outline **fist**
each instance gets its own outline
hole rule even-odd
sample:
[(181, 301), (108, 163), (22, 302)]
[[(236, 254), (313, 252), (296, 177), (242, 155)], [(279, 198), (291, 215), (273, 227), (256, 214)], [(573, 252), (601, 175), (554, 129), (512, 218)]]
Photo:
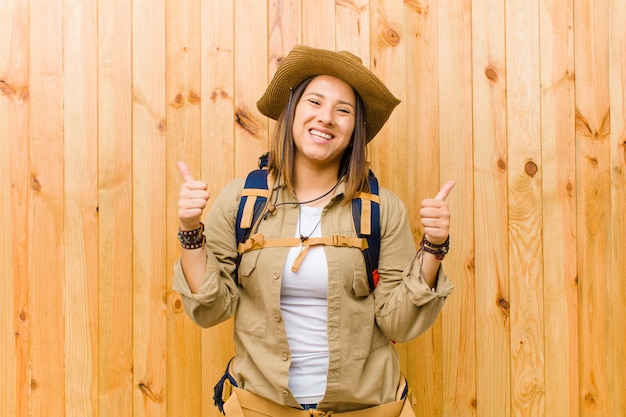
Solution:
[(436, 245), (443, 244), (449, 235), (450, 219), (450, 214), (448, 205), (445, 200), (452, 189), (455, 185), (455, 181), (450, 181), (445, 184), (434, 198), (423, 199), (420, 212), (422, 226), (427, 240)]
[(178, 214), (181, 230), (193, 230), (199, 227), (202, 220), (202, 214), (210, 197), (208, 186), (206, 182), (194, 179), (187, 165), (183, 161), (178, 161), (178, 168), (181, 174), (183, 181), (180, 187), (178, 203)]

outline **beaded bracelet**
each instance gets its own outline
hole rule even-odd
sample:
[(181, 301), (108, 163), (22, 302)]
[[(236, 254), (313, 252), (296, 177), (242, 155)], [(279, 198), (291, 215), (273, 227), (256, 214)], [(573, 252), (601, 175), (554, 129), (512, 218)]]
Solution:
[(437, 245), (432, 243), (427, 240), (425, 235), (423, 235), (422, 240), (420, 245), (423, 251), (433, 254), (440, 261), (444, 259), (446, 255), (449, 251), (449, 235), (446, 239), (443, 244)]
[(200, 227), (196, 229), (188, 231), (184, 231), (179, 228), (178, 233), (178, 238), (180, 242), (182, 248), (187, 249), (197, 249), (203, 247), (205, 240), (204, 231), (204, 227), (203, 223), (200, 223)]

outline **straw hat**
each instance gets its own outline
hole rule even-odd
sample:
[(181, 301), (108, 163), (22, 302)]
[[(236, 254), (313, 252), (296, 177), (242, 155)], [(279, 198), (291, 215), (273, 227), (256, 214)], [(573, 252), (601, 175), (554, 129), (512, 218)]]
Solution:
[(261, 113), (277, 121), (281, 113), (288, 104), (291, 87), (296, 88), (303, 80), (316, 75), (329, 75), (339, 78), (353, 87), (363, 100), (365, 111), (366, 130), (367, 142), (371, 141), (382, 127), (400, 101), (393, 95), (376, 75), (363, 65), (361, 59), (348, 51), (341, 51), (337, 52), (296, 45), (283, 60), (265, 92), (257, 103), (257, 107)]

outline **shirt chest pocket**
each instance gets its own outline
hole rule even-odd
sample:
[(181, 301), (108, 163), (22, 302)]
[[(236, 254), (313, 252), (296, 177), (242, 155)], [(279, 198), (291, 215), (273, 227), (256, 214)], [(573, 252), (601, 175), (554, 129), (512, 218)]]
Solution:
[(259, 274), (259, 268), (258, 268), (260, 249), (243, 254), (241, 260), (238, 270), (239, 275), (238, 277), (240, 289), (240, 298), (235, 316), (234, 323), (237, 330), (264, 339), (267, 335), (267, 315), (265, 311), (265, 302), (261, 288), (262, 283)]
[(354, 308), (352, 314), (352, 321), (351, 325), (352, 333), (353, 358), (357, 360), (366, 359), (370, 352), (388, 344), (389, 340), (385, 337), (376, 324), (375, 319), (375, 312), (374, 297), (370, 295), (370, 290), (368, 281), (366, 268), (363, 266), (356, 266), (353, 271), (353, 292), (355, 297), (359, 299), (354, 302)]

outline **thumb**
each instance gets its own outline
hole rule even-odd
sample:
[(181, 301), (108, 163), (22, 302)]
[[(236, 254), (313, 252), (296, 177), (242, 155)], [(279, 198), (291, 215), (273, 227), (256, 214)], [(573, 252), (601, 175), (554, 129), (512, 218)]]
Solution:
[(184, 181), (185, 182), (193, 182), (194, 180), (189, 168), (183, 161), (178, 161), (177, 165), (182, 177)]
[(436, 196), (434, 198), (437, 200), (445, 201), (445, 200), (449, 194), (456, 184), (455, 181), (448, 181), (440, 190)]

